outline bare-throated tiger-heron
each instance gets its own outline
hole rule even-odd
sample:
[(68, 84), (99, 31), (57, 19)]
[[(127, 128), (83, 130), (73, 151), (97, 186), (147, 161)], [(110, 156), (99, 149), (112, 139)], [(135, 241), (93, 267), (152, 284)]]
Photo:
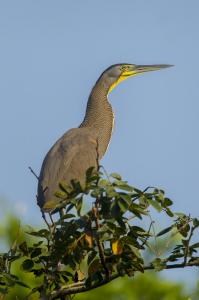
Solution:
[(114, 124), (114, 114), (111, 105), (108, 100), (108, 95), (112, 89), (118, 85), (122, 81), (128, 78), (145, 72), (158, 70), (172, 66), (167, 64), (153, 65), (145, 65), (125, 64), (123, 63), (110, 66), (101, 75), (94, 86), (90, 94), (87, 105), (86, 112), (84, 119), (78, 128), (69, 129), (52, 147), (47, 154), (43, 162), (39, 178), (37, 200), (39, 205), (43, 211), (53, 211), (60, 200), (54, 195), (55, 191), (59, 190), (59, 183), (64, 182), (70, 186), (72, 179), (79, 181), (83, 185), (85, 184), (86, 176), (86, 171), (91, 167), (97, 168), (100, 160), (106, 152), (111, 136)]

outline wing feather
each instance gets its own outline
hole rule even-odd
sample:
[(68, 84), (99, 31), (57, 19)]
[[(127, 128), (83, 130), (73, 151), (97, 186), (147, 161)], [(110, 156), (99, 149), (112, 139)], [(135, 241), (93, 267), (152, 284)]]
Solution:
[(38, 188), (38, 204), (42, 207), (46, 202), (59, 200), (54, 196), (54, 192), (58, 189), (59, 182), (63, 182), (70, 184), (71, 180), (74, 179), (78, 180), (83, 186), (85, 183), (85, 177), (87, 169), (91, 167), (97, 168), (98, 163), (97, 161), (98, 157), (97, 150), (97, 141), (95, 136), (92, 131), (88, 128), (74, 128), (65, 133), (53, 146), (47, 154), (43, 162), (40, 174)]

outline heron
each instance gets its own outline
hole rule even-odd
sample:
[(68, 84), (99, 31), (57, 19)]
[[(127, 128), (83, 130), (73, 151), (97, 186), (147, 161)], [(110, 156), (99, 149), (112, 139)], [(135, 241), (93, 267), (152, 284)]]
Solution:
[(71, 185), (71, 180), (78, 180), (83, 187), (85, 184), (87, 170), (92, 167), (96, 170), (99, 166), (99, 162), (104, 155), (108, 147), (112, 135), (114, 124), (114, 114), (108, 98), (109, 93), (121, 82), (130, 77), (147, 72), (167, 68), (173, 66), (167, 64), (145, 65), (139, 65), (133, 64), (122, 63), (109, 66), (101, 75), (92, 89), (88, 101), (85, 116), (82, 122), (78, 128), (73, 128), (69, 130), (60, 137), (51, 148), (44, 158), (39, 177), (38, 184), (37, 202), (43, 212), (53, 211), (60, 200), (55, 195), (55, 191), (59, 190), (59, 183), (64, 181), (67, 185)]

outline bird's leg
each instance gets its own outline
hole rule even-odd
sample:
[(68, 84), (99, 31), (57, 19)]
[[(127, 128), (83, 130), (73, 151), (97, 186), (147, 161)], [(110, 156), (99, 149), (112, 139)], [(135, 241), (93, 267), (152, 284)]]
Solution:
[(49, 217), (51, 221), (52, 224), (50, 226), (50, 232), (52, 236), (53, 237), (55, 233), (56, 229), (56, 226), (52, 217), (52, 215), (53, 214), (49, 213)]
[(48, 222), (46, 218), (45, 214), (43, 210), (41, 210), (42, 216), (42, 217), (44, 220), (48, 228), (50, 229), (51, 226)]

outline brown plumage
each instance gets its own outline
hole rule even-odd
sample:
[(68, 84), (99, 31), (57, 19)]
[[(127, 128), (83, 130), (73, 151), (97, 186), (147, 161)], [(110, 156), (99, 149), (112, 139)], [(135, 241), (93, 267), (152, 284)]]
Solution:
[[(114, 123), (114, 116), (111, 105), (108, 101), (108, 93), (120, 82), (131, 76), (148, 71), (158, 70), (159, 69), (169, 67), (169, 65), (140, 66), (128, 64), (118, 64), (110, 67), (102, 73), (92, 90), (88, 100), (85, 117), (79, 128), (71, 129), (62, 136), (52, 147), (47, 154), (43, 162), (39, 178), (38, 189), (38, 194), (37, 198), (39, 206), (45, 211), (54, 209), (59, 199), (54, 196), (54, 192), (58, 190), (60, 181), (70, 185), (72, 179), (76, 179), (83, 185), (85, 184), (86, 172), (90, 167), (98, 168), (99, 161), (106, 152), (109, 142), (110, 141)], [(53, 203), (49, 206), (47, 210), (45, 207), (47, 203)]]

